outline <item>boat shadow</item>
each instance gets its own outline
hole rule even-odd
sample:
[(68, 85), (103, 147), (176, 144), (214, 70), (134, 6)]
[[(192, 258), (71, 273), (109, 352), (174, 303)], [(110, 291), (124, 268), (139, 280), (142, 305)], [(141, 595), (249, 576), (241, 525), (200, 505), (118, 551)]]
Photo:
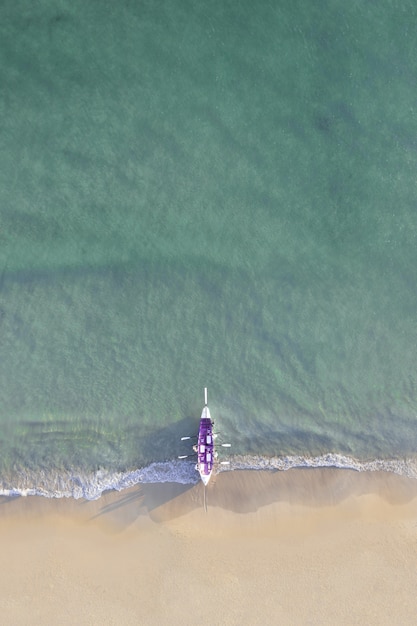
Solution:
[(183, 506), (188, 499), (183, 496), (193, 489), (196, 485), (185, 485), (177, 483), (145, 483), (130, 488), (122, 492), (111, 491), (104, 493), (101, 497), (98, 511), (89, 520), (103, 519), (117, 529), (121, 531), (132, 525), (141, 517), (147, 517), (156, 523), (184, 515), (196, 506)]
[[(353, 470), (334, 468), (295, 468), (287, 471), (271, 470), (245, 470), (225, 471), (216, 475), (206, 488), (207, 510), (221, 509), (239, 514), (255, 513), (264, 507), (276, 503), (284, 503), (309, 507), (326, 507), (336, 505), (353, 496), (376, 494), (388, 503), (402, 505), (417, 497), (417, 481), (387, 472), (358, 472)], [(183, 516), (197, 509), (204, 509), (204, 488), (201, 482), (195, 485), (181, 485), (176, 483), (142, 484), (118, 494), (106, 494), (102, 497), (107, 499), (94, 517), (105, 517), (123, 528), (134, 523), (140, 516), (148, 516), (154, 523), (163, 523)]]
[(108, 532), (119, 533), (129, 528), (140, 528), (142, 522), (150, 521), (159, 524), (180, 518), (198, 509), (203, 512), (206, 495), (207, 515), (214, 514), (214, 519), (223, 520), (215, 515), (223, 510), (243, 515), (257, 512), (264, 507), (276, 503), (317, 508), (334, 506), (350, 498), (368, 495), (377, 495), (388, 504), (405, 505), (417, 498), (417, 480), (387, 472), (357, 472), (353, 470), (332, 468), (296, 468), (285, 471), (273, 470), (244, 470), (224, 471), (214, 476), (205, 491), (203, 484), (155, 483), (140, 484), (120, 492), (112, 490), (106, 492), (96, 501), (63, 498), (59, 499), (34, 496), (5, 496), (0, 498), (1, 510), (1, 518), (18, 515), (30, 521), (34, 516), (53, 515), (72, 516), (86, 522), (103, 522)]

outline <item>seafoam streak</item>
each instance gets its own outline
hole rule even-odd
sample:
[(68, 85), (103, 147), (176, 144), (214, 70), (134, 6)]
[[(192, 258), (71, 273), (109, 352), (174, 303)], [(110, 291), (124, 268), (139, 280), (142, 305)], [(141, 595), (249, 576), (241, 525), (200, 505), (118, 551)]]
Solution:
[[(71, 497), (77, 499), (83, 498), (89, 500), (98, 499), (107, 489), (120, 491), (139, 484), (169, 482), (192, 485), (199, 482), (199, 476), (195, 469), (194, 462), (173, 460), (175, 461), (156, 462), (142, 468), (123, 472), (117, 472), (101, 469), (96, 472), (69, 471), (59, 472), (29, 472), (9, 480), (3, 480), (0, 484), (0, 496), (25, 496), (36, 495), (51, 498)], [(317, 468), (330, 467), (353, 470), (363, 472), (383, 471), (417, 479), (417, 459), (379, 459), (363, 461), (347, 456), (329, 453), (321, 456), (311, 457), (300, 456), (268, 457), (251, 455), (230, 457), (230, 466), (217, 466), (217, 472), (240, 470), (277, 470), (284, 471), (294, 468)]]

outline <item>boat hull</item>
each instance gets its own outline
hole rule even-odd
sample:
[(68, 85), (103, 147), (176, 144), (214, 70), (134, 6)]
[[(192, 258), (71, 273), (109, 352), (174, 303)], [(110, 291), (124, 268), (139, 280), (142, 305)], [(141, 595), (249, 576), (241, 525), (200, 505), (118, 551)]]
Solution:
[(215, 458), (214, 447), (213, 424), (208, 406), (204, 406), (200, 420), (200, 422), (197, 446), (197, 455), (198, 459), (197, 464), (197, 469), (204, 485), (207, 485), (213, 473), (214, 459)]

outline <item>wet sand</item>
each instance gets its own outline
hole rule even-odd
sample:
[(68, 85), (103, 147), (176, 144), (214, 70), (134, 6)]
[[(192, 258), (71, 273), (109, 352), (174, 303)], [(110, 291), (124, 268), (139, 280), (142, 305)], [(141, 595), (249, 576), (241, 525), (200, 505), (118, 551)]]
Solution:
[(359, 473), (347, 470), (315, 469), (280, 472), (243, 471), (225, 472), (217, 476), (206, 491), (208, 510), (204, 510), (202, 484), (192, 487), (175, 484), (141, 485), (119, 493), (110, 491), (97, 501), (51, 500), (38, 497), (0, 498), (0, 537), (2, 564), (0, 571), (0, 616), (4, 624), (233, 624), (414, 624), (417, 611), (417, 481), (385, 473)]

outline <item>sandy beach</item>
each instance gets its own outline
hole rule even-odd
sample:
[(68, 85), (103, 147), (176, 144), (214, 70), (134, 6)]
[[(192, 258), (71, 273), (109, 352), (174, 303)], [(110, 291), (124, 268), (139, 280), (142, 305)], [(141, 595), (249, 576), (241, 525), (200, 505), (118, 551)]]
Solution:
[(122, 492), (108, 492), (95, 502), (24, 497), (0, 498), (0, 537), (2, 561), (0, 572), (0, 616), (4, 624), (233, 624), (414, 624), (417, 610), (417, 482), (387, 473), (359, 473), (346, 470), (318, 469), (281, 472), (227, 472), (217, 475), (207, 491), (207, 513), (203, 506), (203, 487), (172, 484), (141, 485)]

